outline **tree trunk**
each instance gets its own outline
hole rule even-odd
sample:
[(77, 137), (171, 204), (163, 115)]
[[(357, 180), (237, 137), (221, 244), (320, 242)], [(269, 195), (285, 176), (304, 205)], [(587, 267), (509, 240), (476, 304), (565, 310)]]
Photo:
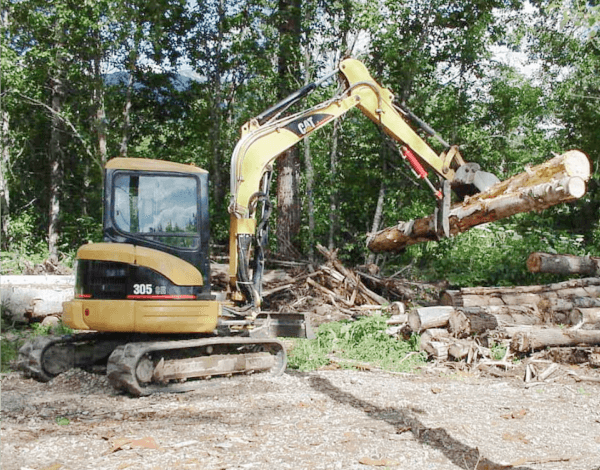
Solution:
[[(541, 165), (528, 169), (524, 172), (494, 186), (484, 192), (466, 198), (464, 202), (454, 205), (449, 212), (450, 236), (464, 232), (474, 226), (499, 220), (519, 213), (542, 210), (560, 203), (572, 201), (583, 196), (586, 191), (586, 183), (591, 173), (590, 161), (582, 152), (572, 150)], [(408, 222), (401, 222), (395, 227), (390, 227), (376, 233), (368, 244), (368, 248), (375, 252), (397, 252), (412, 244), (438, 240), (441, 235), (437, 227), (436, 217), (434, 215)]]
[(337, 148), (340, 123), (337, 119), (333, 124), (333, 128), (331, 140), (330, 163), (330, 194), (329, 198), (330, 202), (329, 215), (329, 225), (328, 248), (331, 252), (335, 247), (335, 235), (337, 234), (339, 222), (338, 207), (337, 174), (337, 167), (338, 163), (337, 158)]
[(135, 82), (135, 77), (137, 69), (137, 61), (139, 57), (139, 51), (142, 33), (140, 25), (135, 25), (135, 30), (133, 33), (133, 45), (129, 52), (129, 56), (127, 62), (128, 80), (126, 92), (125, 104), (123, 110), (123, 116), (122, 133), (119, 156), (123, 157), (127, 157), (131, 123), (131, 111), (132, 105), (133, 89)]
[(482, 334), (486, 332), (509, 326), (522, 325), (540, 325), (545, 323), (574, 325), (579, 322), (581, 315), (575, 311), (557, 312), (552, 315), (548, 315), (538, 309), (536, 305), (511, 305), (509, 306), (467, 307), (458, 307), (453, 309), (449, 316), (449, 329), (452, 334), (458, 337), (467, 337), (474, 334)]
[(1, 250), (9, 251), (8, 240), (8, 235), (10, 219), (9, 220), (10, 194), (8, 184), (6, 177), (7, 172), (10, 162), (10, 150), (9, 121), (10, 117), (7, 111), (1, 109), (1, 139), (0, 172), (0, 238)]
[(530, 254), (527, 260), (527, 267), (530, 272), (535, 273), (573, 274), (579, 274), (591, 276), (600, 276), (600, 257), (580, 256), (565, 254), (555, 254), (536, 252)]
[(104, 76), (102, 72), (102, 62), (101, 41), (100, 36), (97, 32), (93, 40), (97, 48), (94, 55), (92, 72), (94, 76), (94, 103), (96, 110), (97, 151), (99, 160), (98, 165), (103, 174), (103, 170), (108, 158), (106, 124), (106, 117), (104, 88)]
[[(301, 224), (300, 219), (301, 215), (299, 194), (300, 162), (298, 146), (296, 146), (283, 153), (276, 161), (277, 173), (277, 231), (278, 252), (281, 256), (296, 258), (299, 254), (295, 239), (299, 232)], [(278, 0), (280, 18), (278, 26), (280, 42), (279, 46), (278, 69), (280, 87), (279, 92), (279, 98), (283, 100), (293, 89), (294, 78), (290, 71), (299, 69), (297, 60), (300, 47), (301, 7), (301, 0)]]
[(456, 307), (471, 307), (521, 305), (536, 305), (542, 312), (567, 311), (574, 308), (588, 308), (598, 306), (600, 293), (600, 278), (585, 278), (581, 279), (575, 279), (558, 283), (543, 285), (507, 287), (485, 287), (463, 288), (459, 290), (449, 290), (442, 292), (440, 303), (444, 305), (450, 305)]
[[(314, 201), (314, 187), (315, 183), (314, 178), (314, 168), (311, 151), (311, 140), (309, 134), (304, 140), (304, 159), (306, 183), (306, 197), (308, 225), (308, 258), (313, 263), (315, 259), (315, 224)], [(307, 40), (304, 49), (304, 68), (305, 72), (304, 79), (304, 86), (308, 85), (311, 81), (311, 54), (312, 36), (311, 31), (307, 31)], [(315, 8), (311, 8), (305, 5), (304, 22), (308, 25), (315, 13)]]
[(277, 179), (277, 199), (278, 217), (276, 233), (277, 239), (278, 253), (283, 256), (289, 258), (297, 258), (299, 255), (299, 251), (295, 244), (295, 237), (299, 233), (300, 225), (300, 213), (299, 186), (300, 169), (298, 148), (295, 147), (285, 152), (283, 156), (278, 158), (277, 163), (278, 178)]
[(219, 0), (218, 7), (218, 18), (217, 25), (218, 31), (215, 43), (215, 56), (213, 65), (214, 69), (211, 75), (212, 101), (210, 105), (210, 114), (211, 126), (209, 132), (210, 137), (211, 159), (211, 184), (213, 192), (213, 201), (216, 208), (221, 208), (225, 197), (225, 186), (223, 183), (223, 146), (221, 142), (222, 114), (222, 101), (223, 97), (222, 82), (222, 52), (224, 20), (225, 12), (224, 0)]
[(119, 156), (124, 158), (127, 157), (128, 152), (128, 148), (130, 128), (132, 100), (133, 87), (134, 81), (134, 67), (129, 69), (129, 74), (124, 108), (123, 109), (123, 116), (122, 135), (120, 147)]
[(60, 234), (59, 230), (60, 206), (60, 191), (63, 180), (63, 172), (62, 165), (63, 153), (61, 136), (62, 132), (62, 122), (60, 116), (63, 104), (63, 66), (62, 59), (63, 35), (62, 25), (59, 21), (54, 25), (56, 38), (53, 67), (51, 71), (50, 85), (51, 89), (51, 113), (50, 146), (49, 152), (50, 160), (49, 212), (48, 235), (49, 258), (53, 264), (58, 264), (58, 251)]
[[(9, 213), (10, 203), (10, 195), (8, 183), (6, 177), (8, 169), (10, 165), (10, 150), (12, 147), (9, 133), (10, 127), (10, 116), (4, 107), (0, 107), (1, 129), (0, 143), (1, 147), (0, 154), (0, 249), (9, 251), (9, 239), (8, 235), (10, 223)], [(0, 25), (5, 32), (10, 24), (8, 16), (8, 9), (3, 8), (0, 14)]]
[[(384, 177), (382, 179), (380, 185), (379, 193), (375, 213), (374, 215), (370, 233), (376, 233), (382, 224), (383, 216), (383, 208), (385, 201), (386, 189)], [(384, 142), (381, 149), (382, 173), (384, 176), (387, 170), (386, 161), (387, 155), (387, 144)], [(366, 261), (367, 265), (376, 263), (376, 254), (372, 251), (368, 256)], [(368, 238), (367, 244), (368, 246), (370, 240)]]
[(315, 253), (314, 249), (315, 241), (315, 225), (314, 202), (314, 169), (311, 152), (310, 141), (310, 136), (307, 136), (304, 140), (304, 159), (306, 170), (306, 184), (307, 202), (308, 224), (308, 257), (312, 263), (315, 259)]

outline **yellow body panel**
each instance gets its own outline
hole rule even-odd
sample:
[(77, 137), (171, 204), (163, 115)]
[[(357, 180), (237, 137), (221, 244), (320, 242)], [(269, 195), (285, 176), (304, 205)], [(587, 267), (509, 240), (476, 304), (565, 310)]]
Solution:
[(89, 330), (89, 326), (84, 322), (83, 317), (83, 301), (74, 300), (73, 301), (63, 302), (62, 307), (63, 307), (63, 311), (61, 319), (64, 324), (71, 328), (78, 330)]
[(217, 301), (205, 301), (155, 301), (137, 302), (135, 315), (136, 331), (150, 333), (158, 332), (163, 333), (212, 333), (217, 325), (217, 320), (221, 312), (221, 304)]
[(63, 323), (72, 328), (82, 330), (86, 329), (105, 332), (171, 333), (212, 333), (217, 325), (218, 318), (221, 312), (221, 304), (217, 301), (188, 301), (166, 300), (139, 301), (127, 300), (75, 300), (63, 303)]
[(116, 243), (94, 243), (85, 245), (79, 248), (77, 255), (78, 259), (120, 262), (135, 265), (143, 266), (154, 270), (167, 278), (176, 285), (185, 286), (199, 286), (203, 285), (203, 277), (199, 270), (190, 264), (172, 255), (153, 249), (126, 244)]

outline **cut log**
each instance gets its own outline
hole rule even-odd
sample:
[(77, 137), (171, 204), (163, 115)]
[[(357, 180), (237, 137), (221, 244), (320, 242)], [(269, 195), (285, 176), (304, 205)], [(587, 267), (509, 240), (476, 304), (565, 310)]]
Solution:
[(529, 271), (533, 273), (575, 274), (594, 276), (600, 276), (600, 257), (579, 256), (566, 254), (554, 254), (538, 252), (533, 252), (528, 258), (526, 264)]
[(458, 290), (449, 290), (442, 292), (440, 300), (441, 305), (450, 305), (456, 307), (469, 307), (534, 305), (543, 313), (552, 317), (559, 312), (567, 312), (575, 308), (587, 308), (600, 307), (600, 277), (575, 279), (558, 283), (543, 285), (507, 287), (484, 287), (462, 288)]
[[(461, 203), (455, 204), (449, 211), (449, 229), (450, 237), (478, 225), (499, 220), (519, 213), (542, 210), (560, 203), (573, 201), (583, 196), (586, 192), (586, 182), (591, 174), (591, 165), (587, 155), (574, 150), (554, 158), (543, 164), (529, 168), (524, 172), (505, 181), (497, 183), (486, 191), (467, 198)], [(368, 247), (372, 252), (398, 252), (410, 245), (422, 242), (440, 240), (440, 232), (437, 228), (437, 217), (433, 215), (407, 222), (399, 222), (397, 226), (386, 228), (369, 236)]]
[(453, 308), (445, 306), (436, 306), (432, 307), (423, 307), (417, 308), (409, 312), (408, 317), (408, 323), (412, 331), (417, 333), (432, 328), (446, 326)]
[(581, 319), (581, 314), (576, 311), (565, 313), (559, 313), (550, 318), (533, 305), (512, 305), (507, 306), (467, 307), (457, 307), (450, 313), (449, 324), (449, 332), (458, 337), (465, 337), (475, 334), (480, 334), (508, 326), (523, 325), (541, 325), (545, 323), (562, 324), (575, 324)]
[(467, 357), (471, 349), (471, 346), (463, 342), (455, 342), (451, 344), (448, 350), (448, 355), (456, 360), (460, 360)]
[(575, 330), (555, 328), (530, 328), (523, 327), (519, 328), (506, 328), (511, 337), (511, 350), (518, 352), (527, 352), (548, 347), (561, 346), (596, 346), (600, 345), (600, 331), (596, 330)]
[(451, 337), (448, 330), (444, 328), (431, 328), (424, 331), (421, 335), (421, 343), (433, 340), (438, 340)]
[(573, 312), (580, 317), (580, 324), (585, 325), (600, 325), (600, 308), (580, 308), (578, 309), (574, 309)]
[(422, 344), (421, 348), (430, 356), (436, 359), (441, 360), (448, 360), (448, 350), (452, 343), (444, 341), (432, 341), (434, 340)]

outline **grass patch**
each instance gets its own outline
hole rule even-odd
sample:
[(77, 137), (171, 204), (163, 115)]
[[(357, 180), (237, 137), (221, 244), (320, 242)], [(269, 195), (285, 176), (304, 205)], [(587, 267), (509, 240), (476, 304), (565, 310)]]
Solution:
[(414, 335), (407, 341), (398, 340), (386, 334), (386, 318), (379, 315), (362, 318), (356, 322), (346, 321), (334, 322), (323, 324), (318, 328), (315, 339), (310, 340), (302, 339), (296, 340), (288, 358), (288, 368), (304, 371), (314, 370), (330, 364), (332, 355), (339, 359), (345, 359), (349, 362), (339, 361), (341, 367), (351, 368), (356, 366), (356, 361), (370, 364), (378, 368), (393, 371), (410, 371), (425, 362), (425, 356), (419, 352), (419, 335)]
[(18, 357), (18, 352), (21, 346), (30, 338), (35, 336), (62, 335), (72, 334), (73, 330), (60, 322), (56, 325), (41, 325), (41, 323), (34, 323), (30, 325), (17, 324), (12, 326), (3, 315), (2, 319), (0, 343), (0, 372), (5, 373), (13, 371), (12, 364)]
[(15, 327), (15, 325), (11, 323), (9, 317), (5, 314), (4, 306), (0, 306), (0, 325), (1, 331), (0, 342), (0, 373), (6, 373), (11, 371), (11, 362), (17, 358), (18, 350), (24, 341), (23, 328)]

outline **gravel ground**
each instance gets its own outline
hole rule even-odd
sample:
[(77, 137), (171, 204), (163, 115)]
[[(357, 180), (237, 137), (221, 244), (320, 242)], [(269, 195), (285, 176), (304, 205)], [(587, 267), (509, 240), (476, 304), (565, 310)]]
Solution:
[(545, 383), (526, 387), (522, 380), (477, 377), (466, 373), (432, 371), (411, 375), (369, 371), (330, 370), (307, 373), (290, 372), (278, 377), (261, 375), (208, 380), (199, 391), (179, 394), (134, 398), (113, 392), (103, 376), (74, 369), (43, 385), (14, 372), (2, 377), (1, 450), (2, 470), (110, 469), (356, 469), (383, 468), (417, 470), (486, 470), (507, 469), (530, 470), (600, 470), (600, 383)]

